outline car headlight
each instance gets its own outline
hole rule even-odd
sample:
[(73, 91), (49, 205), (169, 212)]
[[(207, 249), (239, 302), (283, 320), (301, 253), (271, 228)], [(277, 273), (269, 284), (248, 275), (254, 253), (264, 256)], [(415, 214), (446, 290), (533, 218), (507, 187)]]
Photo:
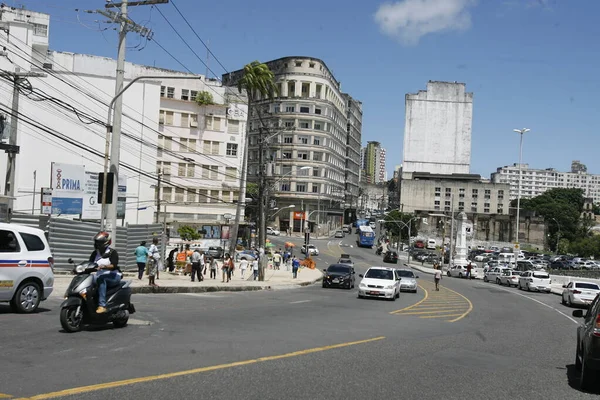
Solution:
[(389, 285), (384, 288), (386, 289), (393, 289), (394, 287), (394, 285)]
[(361, 283), (359, 284), (359, 288), (364, 288), (362, 289), (367, 288), (367, 285), (362, 283)]

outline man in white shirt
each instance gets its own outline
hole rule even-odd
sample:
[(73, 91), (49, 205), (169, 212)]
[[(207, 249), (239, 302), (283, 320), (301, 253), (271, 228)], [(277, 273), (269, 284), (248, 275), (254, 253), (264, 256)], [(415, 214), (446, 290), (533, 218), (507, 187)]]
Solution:
[(254, 259), (252, 262), (252, 267), (254, 278), (254, 280), (257, 280), (258, 278), (259, 268), (259, 264), (258, 259)]

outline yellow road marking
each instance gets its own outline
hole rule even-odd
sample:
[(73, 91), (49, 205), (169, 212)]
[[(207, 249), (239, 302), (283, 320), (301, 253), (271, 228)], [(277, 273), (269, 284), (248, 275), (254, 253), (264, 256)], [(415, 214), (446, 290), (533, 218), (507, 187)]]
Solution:
[(428, 292), (423, 286), (419, 285), (418, 286), (423, 290), (424, 294), (424, 298), (422, 299), (418, 302), (412, 305), (399, 310), (394, 311), (390, 312), (390, 314), (394, 314), (399, 313), (403, 311), (411, 309), (418, 306), (420, 304), (424, 302), (429, 297), (429, 293)]
[(417, 311), (412, 311), (412, 310), (405, 312), (401, 313), (404, 315), (410, 315), (431, 314), (435, 314), (433, 313), (439, 314), (451, 312), (460, 312), (464, 311), (461, 309), (457, 309), (439, 310), (432, 310), (420, 311), (420, 309), (417, 309)]
[(59, 391), (36, 395), (28, 398), (16, 399), (14, 400), (41, 400), (74, 395), (136, 384), (141, 383), (166, 379), (218, 370), (247, 365), (270, 361), (294, 357), (346, 347), (378, 341), (386, 338), (381, 336), (374, 338), (319, 347), (282, 354), (235, 362), (175, 372), (129, 379), (67, 389)]
[(456, 318), (448, 322), (454, 322), (459, 321), (459, 320), (464, 318), (467, 315), (473, 310), (473, 305), (471, 301), (467, 298), (461, 294), (453, 290), (446, 288), (445, 289), (450, 291), (458, 295), (464, 299), (469, 305), (468, 310), (461, 315)]
[(0, 394), (0, 399), (11, 399), (13, 396), (7, 394), (1, 393)]
[(449, 305), (445, 306), (433, 305), (419, 305), (421, 306), (414, 308), (419, 310), (436, 309), (449, 309), (449, 308), (453, 309), (460, 308), (459, 305)]
[[(463, 315), (461, 314), (454, 314), (450, 315), (444, 314), (446, 315), (440, 315), (424, 316), (418, 317), (424, 319), (440, 318), (444, 318), (458, 316)], [(451, 322), (453, 321), (449, 321), (447, 322)]]

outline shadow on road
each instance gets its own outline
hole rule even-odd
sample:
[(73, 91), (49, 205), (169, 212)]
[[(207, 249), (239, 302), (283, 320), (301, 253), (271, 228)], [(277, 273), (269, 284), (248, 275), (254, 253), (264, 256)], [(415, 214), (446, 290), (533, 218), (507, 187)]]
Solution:
[(590, 391), (585, 391), (580, 388), (580, 372), (576, 368), (574, 364), (566, 365), (566, 372), (569, 386), (579, 392), (585, 393), (600, 394), (600, 386), (597, 381), (596, 386)]
[[(1, 304), (0, 307), (0, 314), (10, 314), (26, 316), (30, 314), (20, 314), (16, 312), (14, 312), (10, 306), (11, 305), (5, 304)], [(46, 308), (40, 307), (38, 307), (36, 311), (32, 313), (31, 314), (36, 314), (43, 313), (51, 311), (51, 310)]]

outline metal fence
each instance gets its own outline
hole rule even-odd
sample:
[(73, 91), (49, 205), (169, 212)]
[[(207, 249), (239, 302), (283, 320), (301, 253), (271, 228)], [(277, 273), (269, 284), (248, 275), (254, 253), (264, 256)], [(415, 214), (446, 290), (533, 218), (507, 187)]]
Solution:
[[(47, 232), (48, 239), (55, 262), (55, 269), (70, 269), (67, 259), (71, 258), (76, 262), (87, 260), (93, 250), (93, 237), (100, 229), (100, 223), (86, 222), (61, 218), (50, 218), (46, 216), (37, 216), (14, 214), (10, 222), (41, 229)], [(144, 240), (150, 245), (154, 236), (159, 238), (159, 249), (161, 246), (162, 224), (149, 224), (147, 225), (128, 225), (124, 227), (117, 227), (117, 244), (116, 249), (120, 255), (119, 265), (122, 270), (136, 269), (134, 250)]]

